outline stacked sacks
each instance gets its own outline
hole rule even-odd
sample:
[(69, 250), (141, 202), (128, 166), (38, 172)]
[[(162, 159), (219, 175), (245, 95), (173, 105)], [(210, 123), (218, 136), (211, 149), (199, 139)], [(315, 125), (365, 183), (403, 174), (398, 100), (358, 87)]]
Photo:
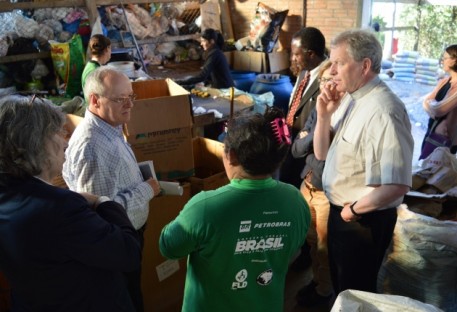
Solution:
[(419, 56), (419, 53), (415, 51), (402, 51), (397, 53), (395, 57), (395, 62), (394, 60), (392, 71), (394, 74), (393, 78), (400, 81), (413, 82), (415, 77), (415, 71), (416, 61)]
[(436, 85), (438, 80), (439, 60), (435, 59), (425, 58), (418, 58), (416, 62), (416, 70), (415, 81), (419, 83), (430, 85)]

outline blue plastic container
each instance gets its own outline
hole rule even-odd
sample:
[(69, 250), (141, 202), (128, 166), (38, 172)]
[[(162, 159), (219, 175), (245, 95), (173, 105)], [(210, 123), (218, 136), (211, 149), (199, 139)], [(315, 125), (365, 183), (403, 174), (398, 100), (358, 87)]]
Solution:
[(250, 89), (256, 78), (256, 73), (252, 72), (244, 71), (237, 71), (233, 70), (232, 72), (231, 70), (231, 75), (234, 81), (235, 87), (236, 88), (243, 91), (248, 92), (250, 91)]
[(250, 93), (256, 94), (260, 94), (265, 93), (271, 91), (274, 96), (274, 102), (273, 106), (280, 108), (287, 114), (289, 101), (293, 88), (291, 81), (289, 76), (276, 74), (259, 74), (256, 78), (250, 89)]

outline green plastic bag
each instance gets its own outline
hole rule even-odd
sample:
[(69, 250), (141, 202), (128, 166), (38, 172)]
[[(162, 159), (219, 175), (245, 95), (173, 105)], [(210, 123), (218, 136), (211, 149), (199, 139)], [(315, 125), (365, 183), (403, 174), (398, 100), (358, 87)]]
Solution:
[(63, 92), (68, 97), (80, 96), (82, 92), (81, 77), (85, 64), (85, 56), (81, 36), (76, 34), (67, 42), (62, 43), (54, 41), (50, 41), (51, 47), (51, 55), (55, 72), (62, 82), (58, 84), (59, 88), (59, 91)]

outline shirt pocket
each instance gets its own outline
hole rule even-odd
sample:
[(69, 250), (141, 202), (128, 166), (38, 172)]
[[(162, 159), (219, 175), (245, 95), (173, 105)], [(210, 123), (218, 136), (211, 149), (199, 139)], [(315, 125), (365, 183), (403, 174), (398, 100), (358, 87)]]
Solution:
[(338, 161), (339, 171), (344, 175), (349, 177), (351, 176), (358, 175), (364, 172), (364, 162), (360, 154), (359, 149), (359, 145), (358, 141), (352, 142), (350, 141), (343, 135), (338, 143), (337, 155)]

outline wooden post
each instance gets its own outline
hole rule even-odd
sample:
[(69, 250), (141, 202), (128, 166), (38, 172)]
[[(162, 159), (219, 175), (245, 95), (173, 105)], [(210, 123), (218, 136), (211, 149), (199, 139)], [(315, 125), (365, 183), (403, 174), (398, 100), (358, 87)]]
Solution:
[(97, 17), (100, 15), (98, 13), (96, 1), (90, 0), (84, 0), (88, 15), (91, 29), (93, 29), (93, 27)]
[(231, 17), (229, 4), (228, 1), (230, 0), (219, 0), (219, 4), (221, 12), (221, 20), (223, 35), (226, 40), (231, 39), (235, 40), (234, 35), (233, 27)]

